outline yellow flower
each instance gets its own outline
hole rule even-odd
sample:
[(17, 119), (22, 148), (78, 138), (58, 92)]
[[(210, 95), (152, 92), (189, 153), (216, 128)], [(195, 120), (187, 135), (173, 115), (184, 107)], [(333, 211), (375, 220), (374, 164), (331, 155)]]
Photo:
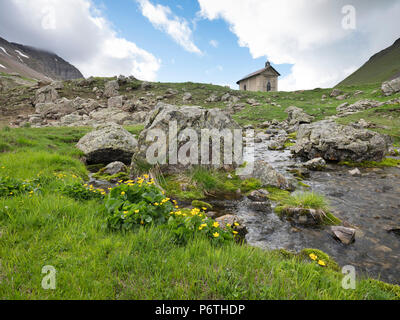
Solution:
[(125, 194), (124, 190), (122, 193), (121, 191), (121, 195), (125, 195)]
[(133, 211), (137, 214), (138, 212), (139, 214), (139, 210), (138, 210)]
[(206, 207), (202, 207), (202, 210), (206, 211), (208, 209)]
[(318, 263), (320, 266), (326, 266), (325, 262), (323, 260), (319, 260)]
[(216, 232), (212, 235), (216, 238), (220, 237), (219, 236), (219, 233), (217, 232)]
[(157, 203), (154, 203), (155, 206), (159, 206), (159, 203), (155, 202)]
[(235, 235), (239, 233), (237, 231), (233, 231), (233, 235), (234, 233)]
[(219, 223), (218, 222), (214, 222), (213, 227), (218, 228), (219, 227)]
[(203, 229), (202, 225), (201, 227), (200, 225), (198, 229), (201, 231)]
[(311, 253), (310, 255), (309, 253), (309, 257), (313, 260), (315, 260), (313, 261), (317, 260), (317, 256), (315, 254)]
[(231, 224), (228, 224), (225, 226), (230, 227), (231, 227)]
[(236, 222), (235, 221), (234, 226), (239, 226), (240, 224)]

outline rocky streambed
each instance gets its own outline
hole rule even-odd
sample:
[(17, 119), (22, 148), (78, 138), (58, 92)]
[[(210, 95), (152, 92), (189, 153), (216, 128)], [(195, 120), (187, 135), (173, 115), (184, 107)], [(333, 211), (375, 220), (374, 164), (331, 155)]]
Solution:
[[(387, 282), (400, 284), (400, 236), (397, 230), (400, 225), (400, 168), (388, 168), (360, 169), (362, 176), (352, 176), (349, 172), (350, 168), (330, 164), (325, 171), (312, 171), (309, 178), (302, 181), (309, 186), (306, 190), (321, 193), (329, 200), (336, 216), (356, 229), (356, 241), (349, 245), (345, 245), (335, 240), (329, 227), (306, 227), (295, 225), (288, 221), (280, 218), (273, 212), (273, 208), (267, 208), (261, 211), (254, 209), (250, 200), (246, 198), (242, 200), (216, 200), (210, 202), (221, 212), (235, 214), (246, 224), (249, 232), (246, 238), (248, 244), (267, 249), (285, 249), (297, 252), (305, 248), (316, 248), (324, 251), (336, 260), (341, 266), (350, 265), (355, 266), (358, 276), (367, 275)], [(269, 140), (254, 144), (255, 160), (261, 159), (269, 163), (278, 171), (288, 178), (293, 178), (287, 170), (298, 163), (292, 156), (289, 150), (273, 151), (268, 149)]]

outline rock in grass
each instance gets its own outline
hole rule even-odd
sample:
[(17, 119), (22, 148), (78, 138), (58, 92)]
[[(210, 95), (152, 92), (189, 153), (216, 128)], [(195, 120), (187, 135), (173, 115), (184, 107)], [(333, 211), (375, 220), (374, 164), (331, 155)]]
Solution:
[(329, 120), (325, 120), (313, 123), (301, 125), (298, 131), (296, 144), (291, 150), (298, 156), (310, 159), (321, 157), (326, 160), (335, 161), (352, 161), (356, 162), (369, 161), (381, 161), (387, 153), (388, 147), (388, 142), (384, 136), (378, 133), (369, 130), (359, 129), (349, 126), (341, 125)]
[(333, 232), (334, 237), (344, 244), (348, 245), (355, 241), (355, 229), (351, 228), (347, 228), (342, 226), (332, 226), (331, 228), (332, 234)]
[(387, 81), (382, 84), (382, 91), (384, 95), (389, 96), (398, 92), (400, 92), (400, 77), (399, 77), (389, 81)]
[(137, 146), (137, 142), (133, 135), (132, 135), (121, 126), (114, 123), (109, 123), (97, 126), (94, 131), (93, 131), (82, 137), (76, 146), (84, 153), (88, 164), (110, 163), (116, 161), (120, 161), (126, 164), (129, 164)]
[(108, 81), (105, 85), (104, 95), (108, 98), (114, 97), (119, 95), (119, 85), (117, 80), (111, 80), (113, 81)]

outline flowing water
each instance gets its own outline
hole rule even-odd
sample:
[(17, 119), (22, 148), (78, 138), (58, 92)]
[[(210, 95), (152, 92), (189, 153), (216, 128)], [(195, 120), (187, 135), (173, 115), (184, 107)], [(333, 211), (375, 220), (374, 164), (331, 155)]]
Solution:
[[(315, 228), (296, 226), (285, 220), (280, 218), (271, 210), (264, 212), (252, 210), (249, 206), (250, 200), (246, 199), (235, 201), (214, 201), (214, 205), (226, 212), (235, 214), (243, 220), (249, 232), (246, 238), (248, 244), (267, 249), (285, 249), (297, 252), (305, 248), (314, 248), (322, 250), (335, 259), (341, 266), (350, 265), (355, 266), (359, 276), (363, 274), (392, 283), (400, 284), (400, 235), (387, 231), (388, 226), (400, 226), (400, 168), (370, 169), (361, 169), (362, 177), (353, 177), (347, 172), (351, 169), (342, 166), (334, 165), (329, 165), (326, 171), (320, 172), (311, 172), (310, 178), (303, 182), (312, 187), (309, 190), (323, 194), (330, 202), (336, 216), (352, 225), (356, 228), (356, 241), (349, 245), (344, 245), (334, 239), (328, 226)], [(293, 178), (287, 171), (288, 167), (293, 166), (298, 160), (292, 158), (289, 151), (271, 151), (267, 148), (269, 141), (255, 144), (255, 159), (261, 159), (269, 163), (277, 170), (289, 178)]]

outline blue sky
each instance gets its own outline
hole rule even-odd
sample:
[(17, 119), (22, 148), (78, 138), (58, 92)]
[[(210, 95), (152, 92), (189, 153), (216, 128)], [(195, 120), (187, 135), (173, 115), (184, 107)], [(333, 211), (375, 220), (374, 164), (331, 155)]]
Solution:
[[(248, 48), (239, 46), (237, 36), (229, 30), (229, 26), (225, 21), (220, 19), (213, 21), (198, 19), (197, 14), (200, 10), (198, 2), (190, 0), (151, 1), (154, 5), (159, 4), (169, 7), (174, 14), (187, 20), (193, 30), (193, 41), (202, 52), (202, 54), (197, 54), (186, 51), (168, 35), (155, 28), (147, 18), (143, 16), (136, 1), (132, 0), (95, 0), (97, 7), (101, 9), (104, 15), (113, 25), (119, 36), (135, 43), (140, 47), (152, 53), (162, 61), (157, 77), (157, 81), (166, 82), (184, 82), (188, 81), (229, 85), (233, 88), (237, 88), (236, 81), (246, 75), (263, 67), (268, 58), (264, 57), (253, 59)], [(272, 64), (284, 77), (290, 73), (291, 65), (287, 64), (276, 65)], [(213, 39), (219, 44), (215, 47), (210, 44)]]
[(0, 36), (10, 41), (32, 46), (54, 52), (74, 65), (87, 77), (98, 76), (133, 75), (142, 80), (169, 82), (183, 82), (187, 81), (228, 85), (236, 89), (236, 81), (246, 75), (263, 67), (267, 59), (280, 72), (279, 89), (286, 91), (334, 86), (365, 63), (372, 55), (389, 46), (400, 37), (400, 1), (394, 0), (210, 0), (0, 0)]

